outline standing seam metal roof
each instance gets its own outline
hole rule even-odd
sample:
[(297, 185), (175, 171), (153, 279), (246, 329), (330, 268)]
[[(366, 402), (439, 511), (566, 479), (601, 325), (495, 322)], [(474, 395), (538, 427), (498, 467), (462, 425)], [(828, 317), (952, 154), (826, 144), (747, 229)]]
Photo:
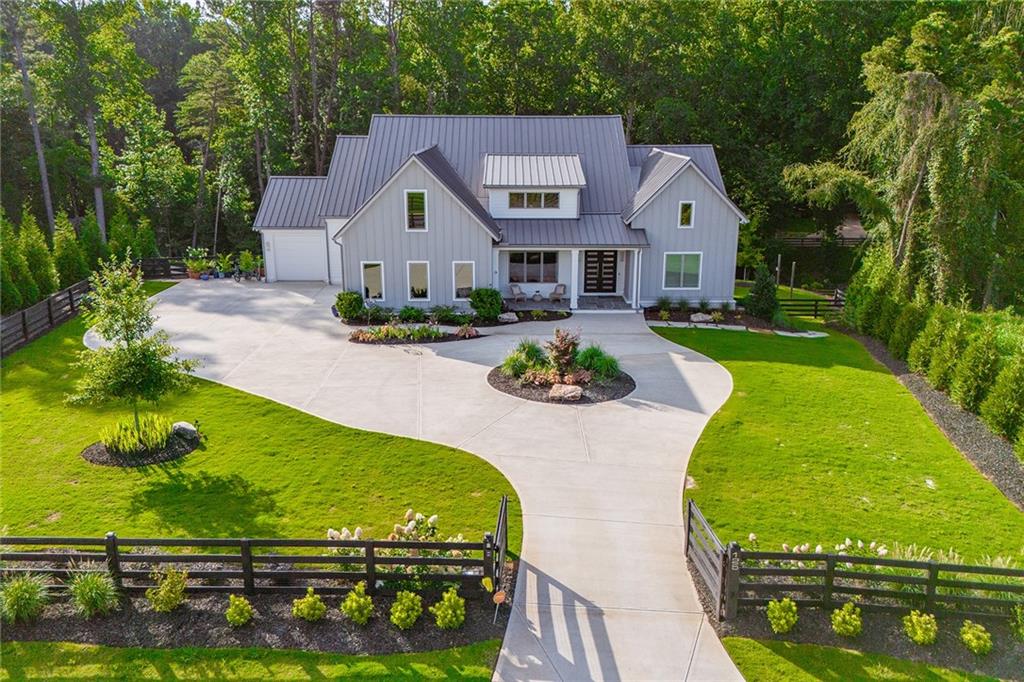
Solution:
[(577, 219), (515, 219), (499, 220), (503, 237), (500, 246), (552, 246), (575, 247), (621, 246), (644, 247), (649, 246), (645, 230), (629, 228), (624, 224), (620, 215), (616, 214), (583, 214)]
[(423, 163), (434, 176), (483, 224), (495, 240), (501, 240), (501, 229), (490, 214), (466, 186), (456, 171), (435, 145), (415, 153), (414, 156)]
[(584, 187), (587, 183), (577, 154), (565, 155), (495, 154), (485, 155), (482, 187)]
[(253, 224), (253, 229), (287, 228), (296, 229), (322, 228), (325, 224), (318, 211), (327, 178), (320, 176), (271, 176)]
[(724, 194), (727, 194), (713, 146), (708, 144), (680, 145), (657, 145), (627, 145), (627, 151), (630, 165), (634, 167), (642, 167), (645, 160), (654, 149), (689, 157), (708, 178), (715, 187)]
[(328, 173), (326, 186), (330, 189), (324, 193), (319, 210), (320, 215), (326, 217), (348, 217), (360, 206), (356, 202), (356, 192), (364, 161), (364, 156), (368, 140), (368, 136), (356, 136), (338, 135), (336, 141)]

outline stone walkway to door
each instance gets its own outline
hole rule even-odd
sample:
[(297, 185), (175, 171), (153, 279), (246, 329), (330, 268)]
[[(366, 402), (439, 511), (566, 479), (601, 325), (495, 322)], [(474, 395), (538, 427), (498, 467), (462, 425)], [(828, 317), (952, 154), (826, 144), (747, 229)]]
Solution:
[[(653, 335), (639, 314), (579, 314), (564, 322), (528, 323), (488, 330), (486, 338), (427, 346), (370, 346), (347, 343), (345, 330), (328, 312), (336, 289), (317, 284), (264, 284), (188, 280), (159, 294), (156, 313), (183, 355), (203, 359), (202, 376), (306, 411), (341, 424), (444, 443), (465, 449), (493, 463), (515, 486), (523, 506), (524, 536), (514, 610), (494, 676), (499, 680), (742, 680), (703, 614), (683, 558), (682, 486), (689, 454), (705, 424), (731, 392), (731, 377), (718, 363)], [(581, 330), (585, 342), (596, 342), (615, 355), (638, 384), (635, 392), (621, 401), (585, 406), (535, 404), (494, 391), (484, 377), (524, 335), (547, 339), (557, 324)]]

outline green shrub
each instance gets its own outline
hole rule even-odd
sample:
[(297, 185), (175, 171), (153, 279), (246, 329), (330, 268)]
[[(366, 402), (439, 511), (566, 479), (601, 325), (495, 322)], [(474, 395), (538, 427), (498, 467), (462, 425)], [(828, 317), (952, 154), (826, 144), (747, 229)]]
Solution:
[(5, 622), (10, 623), (32, 620), (40, 614), (48, 600), (47, 581), (44, 576), (28, 573), (5, 579), (0, 584), (0, 614)]
[(559, 374), (565, 374), (571, 371), (576, 359), (580, 338), (578, 333), (556, 327), (553, 339), (544, 344), (548, 354), (549, 362)]
[(772, 320), (779, 307), (777, 296), (777, 290), (775, 281), (771, 273), (763, 263), (757, 269), (754, 282), (750, 291), (745, 299), (744, 306), (747, 312), (753, 316), (765, 320)]
[(997, 376), (995, 381), (985, 400), (981, 404), (980, 415), (992, 430), (1012, 441), (1020, 434), (1024, 436), (1024, 349), (1015, 354), (1004, 366)]
[(1014, 606), (1011, 613), (1010, 626), (1011, 631), (1015, 638), (1024, 643), (1024, 604), (1019, 604)]
[(412, 627), (418, 619), (422, 613), (422, 600), (419, 595), (409, 591), (400, 591), (392, 605), (390, 612), (390, 621), (397, 627), (402, 630), (406, 630)]
[(772, 600), (768, 603), (766, 612), (769, 623), (772, 630), (775, 634), (784, 634), (789, 632), (796, 624), (798, 620), (797, 605), (790, 598), (786, 597), (781, 600)]
[(426, 321), (427, 317), (426, 313), (423, 309), (413, 306), (409, 306), (407, 305), (400, 309), (399, 314), (400, 321), (408, 323), (421, 323)]
[(947, 390), (952, 380), (957, 363), (963, 354), (969, 339), (967, 328), (966, 314), (959, 310), (950, 323), (937, 350), (933, 354), (929, 368), (927, 378), (931, 386), (939, 390)]
[(546, 352), (539, 343), (530, 339), (522, 339), (516, 347), (515, 351), (522, 354), (530, 365), (536, 366), (547, 365), (548, 359)]
[(393, 310), (387, 307), (371, 305), (366, 307), (364, 313), (366, 321), (372, 324), (381, 324), (390, 322), (393, 315)]
[(992, 648), (992, 642), (991, 635), (983, 625), (975, 623), (970, 620), (965, 620), (960, 631), (960, 637), (965, 646), (973, 653), (978, 656), (983, 656), (989, 654)]
[(223, 253), (216, 256), (216, 269), (221, 273), (229, 273), (233, 271), (234, 259), (234, 254), (230, 252), (228, 253)]
[(39, 288), (32, 278), (31, 272), (20, 248), (20, 243), (12, 223), (4, 216), (0, 214), (0, 257), (5, 275), (5, 280), (9, 279), (14, 284), (9, 291), (0, 290), (0, 294), (4, 294), (6, 314), (34, 304), (40, 300)]
[(531, 317), (535, 320), (541, 320), (546, 316), (546, 312), (544, 310), (536, 309), (530, 312)]
[(307, 587), (306, 596), (293, 600), (292, 613), (293, 617), (300, 618), (309, 622), (315, 622), (320, 620), (325, 616), (327, 608), (320, 596), (315, 594), (313, 587)]
[(688, 299), (684, 297), (679, 297), (681, 298), (676, 299), (675, 305), (680, 311), (685, 313), (689, 310), (690, 304)]
[(668, 296), (661, 296), (656, 299), (656, 309), (663, 311), (669, 311), (672, 306), (672, 299)]
[(840, 636), (852, 638), (859, 636), (862, 629), (861, 609), (851, 601), (846, 603), (840, 608), (834, 610), (831, 616), (831, 622), (833, 631)]
[(1015, 447), (1015, 452), (1018, 458), (1024, 463), (1024, 428), (1022, 428), (1019, 433)]
[(976, 413), (981, 403), (994, 383), (999, 370), (1000, 356), (996, 341), (996, 324), (990, 320), (979, 330), (971, 336), (963, 356), (956, 364), (951, 383), (950, 394), (951, 399), (965, 409)]
[(912, 343), (921, 332), (928, 318), (928, 309), (924, 306), (913, 302), (904, 306), (896, 320), (888, 340), (888, 347), (891, 353), (899, 359), (906, 360)]
[(335, 306), (339, 316), (344, 321), (350, 321), (357, 320), (365, 314), (366, 308), (363, 297), (360, 293), (353, 291), (341, 291), (336, 295)]
[(903, 618), (904, 631), (913, 642), (919, 645), (925, 646), (933, 644), (936, 640), (938, 632), (938, 625), (934, 615), (915, 610)]
[(79, 241), (89, 270), (96, 270), (100, 262), (110, 257), (110, 251), (106, 243), (102, 240), (97, 219), (94, 212), (90, 210), (83, 219), (79, 228)]
[(698, 305), (700, 312), (707, 314), (711, 311), (711, 306), (710, 301), (706, 298), (700, 298)]
[(54, 261), (61, 287), (68, 287), (87, 278), (90, 271), (74, 230), (65, 212), (61, 211), (56, 218), (54, 240)]
[(671, 319), (671, 315), (670, 311), (666, 310), (660, 310), (658, 313), (658, 318), (662, 321), (668, 321)]
[(108, 219), (107, 226), (109, 253), (122, 261), (130, 252), (133, 257), (137, 257), (139, 250), (134, 229), (130, 225), (127, 215), (120, 208)]
[(154, 610), (158, 612), (170, 612), (179, 607), (185, 600), (185, 592), (187, 585), (188, 572), (184, 570), (178, 570), (170, 566), (153, 572), (151, 577), (156, 582), (155, 586), (147, 589), (145, 595)]
[(883, 289), (873, 287), (865, 287), (862, 292), (860, 304), (856, 310), (856, 329), (866, 335), (874, 335), (877, 323), (882, 314), (886, 299)]
[(471, 307), (482, 320), (489, 321), (495, 321), (502, 311), (503, 300), (499, 291), (492, 288), (480, 288), (472, 290), (469, 297)]
[(243, 250), (239, 255), (238, 263), (239, 269), (243, 272), (251, 272), (257, 269), (255, 255), (249, 250)]
[(254, 610), (251, 604), (245, 597), (239, 595), (229, 594), (229, 605), (225, 613), (226, 619), (231, 627), (240, 627), (250, 622), (254, 614)]
[(127, 417), (119, 421), (112, 426), (102, 429), (100, 433), (100, 440), (108, 449), (116, 454), (125, 455), (130, 455), (159, 450), (165, 446), (173, 432), (173, 425), (169, 418), (154, 414), (140, 414), (138, 426), (133, 417)]
[(949, 307), (939, 304), (931, 309), (922, 330), (912, 342), (907, 355), (908, 365), (911, 370), (918, 373), (925, 374), (929, 371), (932, 358), (942, 339), (948, 324), (952, 321), (955, 312)]
[(366, 594), (366, 585), (365, 581), (359, 581), (352, 591), (348, 593), (340, 608), (345, 615), (356, 624), (361, 626), (367, 624), (373, 613), (373, 606), (372, 597)]
[(439, 305), (430, 309), (430, 318), (434, 319), (438, 324), (459, 325), (466, 323), (465, 315), (459, 313), (457, 309), (451, 306)]
[(887, 344), (892, 335), (897, 320), (905, 304), (904, 302), (891, 295), (883, 295), (879, 315), (873, 322), (871, 332), (874, 337)]
[(11, 275), (11, 270), (5, 259), (0, 266), (0, 314), (5, 316), (16, 312), (22, 308), (22, 296)]
[(732, 310), (732, 305), (733, 305), (731, 301), (725, 300), (720, 305), (720, 309), (723, 313), (728, 312)]
[(599, 345), (593, 344), (578, 352), (576, 360), (577, 366), (590, 372), (593, 378), (599, 381), (607, 381), (616, 378), (620, 371), (618, 360), (613, 356), (607, 353)]
[(47, 244), (45, 237), (33, 215), (27, 208), (23, 212), (19, 235), (19, 246), (33, 281), (38, 288), (38, 300), (42, 300), (59, 289), (59, 277), (54, 263), (52, 254)]
[(428, 609), (434, 615), (436, 624), (440, 629), (451, 630), (461, 628), (465, 621), (466, 613), (465, 599), (458, 595), (457, 588), (453, 587), (445, 592), (441, 600)]
[(151, 224), (147, 218), (143, 217), (139, 221), (136, 231), (135, 243), (136, 247), (133, 253), (137, 258), (144, 258), (159, 257), (159, 253), (156, 236)]
[(119, 601), (120, 597), (112, 576), (106, 570), (102, 570), (99, 566), (86, 566), (80, 567), (88, 572), (76, 574), (69, 582), (68, 587), (75, 609), (86, 618), (90, 618), (95, 615), (105, 615), (119, 608)]

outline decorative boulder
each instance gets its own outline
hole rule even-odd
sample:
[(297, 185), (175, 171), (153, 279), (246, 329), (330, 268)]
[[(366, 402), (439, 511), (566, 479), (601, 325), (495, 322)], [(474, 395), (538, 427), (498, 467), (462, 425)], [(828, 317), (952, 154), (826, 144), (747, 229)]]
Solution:
[(518, 322), (518, 315), (514, 312), (505, 312), (498, 315), (498, 321), (504, 323), (509, 323)]
[(173, 433), (187, 441), (193, 443), (198, 442), (200, 438), (197, 428), (189, 422), (181, 421), (173, 423)]
[(549, 400), (556, 401), (574, 402), (580, 400), (583, 395), (583, 390), (580, 386), (563, 384), (554, 384), (551, 388), (548, 395)]
[(713, 318), (710, 314), (700, 312), (696, 312), (698, 313), (693, 313), (690, 317), (690, 322), (701, 323), (707, 323), (711, 322)]

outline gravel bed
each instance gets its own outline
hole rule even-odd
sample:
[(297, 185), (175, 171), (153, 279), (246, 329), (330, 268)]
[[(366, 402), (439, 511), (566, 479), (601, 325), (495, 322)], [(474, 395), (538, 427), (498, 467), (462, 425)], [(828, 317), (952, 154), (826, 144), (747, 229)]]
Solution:
[(174, 460), (184, 456), (194, 450), (199, 444), (172, 433), (166, 446), (160, 450), (143, 453), (128, 456), (115, 454), (107, 449), (106, 445), (100, 442), (96, 442), (82, 451), (81, 456), (90, 463), (106, 466), (131, 467), (146, 466)]
[(843, 332), (858, 340), (876, 360), (888, 368), (900, 382), (915, 396), (932, 420), (962, 454), (1010, 500), (1024, 511), (1024, 465), (1014, 452), (1013, 445), (1005, 439), (993, 433), (979, 417), (961, 408), (951, 401), (946, 394), (931, 387), (924, 378), (910, 371), (905, 362), (893, 357), (881, 341), (861, 335), (844, 328)]
[(530, 384), (521, 384), (519, 380), (505, 375), (501, 372), (499, 367), (494, 367), (487, 376), (488, 383), (495, 389), (504, 393), (528, 400), (545, 403), (570, 405), (591, 404), (620, 399), (632, 393), (636, 387), (635, 381), (628, 374), (621, 372), (615, 379), (605, 382), (593, 382), (583, 386), (583, 396), (579, 400), (570, 402), (562, 401), (552, 401), (548, 399), (549, 386), (538, 386)]

